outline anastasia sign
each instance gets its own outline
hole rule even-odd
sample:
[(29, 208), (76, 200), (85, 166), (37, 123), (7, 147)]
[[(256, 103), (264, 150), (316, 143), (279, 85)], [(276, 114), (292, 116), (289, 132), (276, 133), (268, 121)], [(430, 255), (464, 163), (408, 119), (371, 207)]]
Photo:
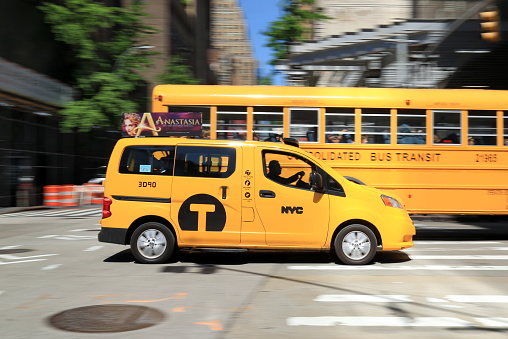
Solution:
[(202, 128), (202, 114), (193, 112), (167, 112), (163, 113), (123, 113), (122, 120), (122, 133), (124, 137), (155, 136), (201, 136)]

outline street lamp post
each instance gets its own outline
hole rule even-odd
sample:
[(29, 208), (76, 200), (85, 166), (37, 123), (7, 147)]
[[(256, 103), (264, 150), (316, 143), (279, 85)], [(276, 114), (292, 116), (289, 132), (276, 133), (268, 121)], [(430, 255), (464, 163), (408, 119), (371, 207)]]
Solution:
[(134, 46), (130, 48), (129, 48), (120, 54), (115, 61), (114, 65), (113, 66), (113, 73), (116, 73), (117, 70), (121, 68), (121, 67), (125, 61), (127, 55), (137, 50), (148, 49), (155, 48), (155, 46), (145, 45), (141, 45), (143, 46)]

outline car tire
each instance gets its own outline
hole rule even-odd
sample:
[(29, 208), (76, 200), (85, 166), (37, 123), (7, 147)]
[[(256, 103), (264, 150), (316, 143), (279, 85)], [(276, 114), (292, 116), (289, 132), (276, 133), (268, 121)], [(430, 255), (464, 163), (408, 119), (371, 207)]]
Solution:
[(377, 242), (376, 237), (373, 231), (365, 225), (357, 224), (353, 224), (345, 227), (337, 233), (334, 242), (335, 253), (341, 262), (348, 265), (364, 265), (370, 263), (375, 257), (377, 249)]
[(156, 222), (147, 222), (138, 227), (133, 233), (130, 242), (132, 254), (138, 262), (145, 264), (159, 264), (167, 262), (171, 257), (175, 251), (176, 242), (173, 233), (163, 224)]

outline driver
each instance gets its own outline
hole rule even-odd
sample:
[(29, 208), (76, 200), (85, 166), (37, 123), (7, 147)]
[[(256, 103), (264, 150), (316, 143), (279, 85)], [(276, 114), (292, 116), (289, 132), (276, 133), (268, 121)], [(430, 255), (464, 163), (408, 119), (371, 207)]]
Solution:
[(280, 163), (276, 160), (271, 160), (268, 167), (269, 167), (269, 172), (267, 173), (267, 177), (279, 183), (287, 185), (299, 180), (305, 175), (305, 171), (301, 171), (287, 178), (285, 178), (280, 175), (281, 173), (281, 167)]

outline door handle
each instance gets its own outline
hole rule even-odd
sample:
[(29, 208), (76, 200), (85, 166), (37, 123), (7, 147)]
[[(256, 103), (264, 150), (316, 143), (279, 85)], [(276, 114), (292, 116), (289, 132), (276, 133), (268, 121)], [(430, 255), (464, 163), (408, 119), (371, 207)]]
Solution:
[(221, 186), (222, 194), (222, 198), (223, 200), (226, 199), (227, 195), (227, 188), (229, 187), (225, 186)]
[(265, 198), (275, 198), (275, 192), (268, 190), (260, 190), (259, 195), (260, 197)]

